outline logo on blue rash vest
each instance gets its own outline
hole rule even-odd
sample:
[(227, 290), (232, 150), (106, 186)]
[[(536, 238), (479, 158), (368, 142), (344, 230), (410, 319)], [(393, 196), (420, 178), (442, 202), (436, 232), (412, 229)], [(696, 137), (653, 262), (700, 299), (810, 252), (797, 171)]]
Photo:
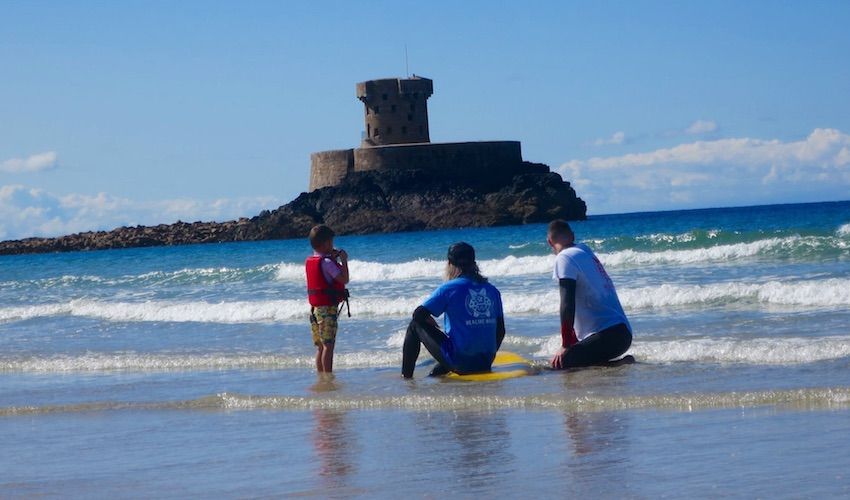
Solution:
[(476, 292), (474, 289), (469, 289), (469, 294), (466, 299), (465, 303), (468, 314), (475, 318), (485, 317), (490, 318), (492, 314), (492, 300), (486, 295), (486, 290), (482, 288), (481, 290)]

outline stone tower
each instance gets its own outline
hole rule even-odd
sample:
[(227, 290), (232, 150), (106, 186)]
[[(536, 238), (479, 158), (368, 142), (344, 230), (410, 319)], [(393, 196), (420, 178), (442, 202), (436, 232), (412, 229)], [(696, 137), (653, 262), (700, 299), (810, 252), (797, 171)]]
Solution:
[(433, 83), (430, 79), (414, 75), (410, 78), (394, 78), (370, 80), (356, 84), (356, 96), (364, 103), (366, 129), (360, 148), (321, 151), (312, 153), (309, 186), (309, 191), (343, 184), (350, 175), (365, 172), (415, 170), (446, 179), (505, 179), (528, 170), (522, 159), (520, 142), (514, 141), (491, 141), (430, 143), (427, 100), (433, 93)]
[(425, 143), (430, 142), (427, 107), (427, 100), (433, 93), (433, 83), (430, 79), (414, 75), (406, 79), (396, 78), (371, 80), (356, 84), (357, 98), (363, 102), (365, 107), (365, 134), (360, 147), (368, 147), (398, 144)]

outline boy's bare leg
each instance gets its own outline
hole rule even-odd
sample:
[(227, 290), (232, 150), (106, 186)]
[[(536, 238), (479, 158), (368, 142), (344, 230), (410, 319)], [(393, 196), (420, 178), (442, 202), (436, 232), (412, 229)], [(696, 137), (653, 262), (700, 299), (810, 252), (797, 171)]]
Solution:
[(334, 343), (332, 342), (330, 343), (324, 344), (321, 353), (321, 364), (324, 369), (323, 371), (330, 374), (333, 370), (333, 365)]
[(322, 357), (323, 351), (323, 346), (318, 346), (317, 348), (316, 361), (316, 366), (317, 372), (321, 373), (324, 371), (323, 368), (323, 361)]

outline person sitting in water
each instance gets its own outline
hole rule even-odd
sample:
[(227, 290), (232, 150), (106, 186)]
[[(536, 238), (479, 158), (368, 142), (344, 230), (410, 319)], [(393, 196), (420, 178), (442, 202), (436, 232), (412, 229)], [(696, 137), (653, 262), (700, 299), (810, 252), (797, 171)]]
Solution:
[[(439, 362), (430, 375), (441, 375), (451, 371), (462, 374), (490, 371), (493, 361), (505, 335), (504, 317), (500, 292), (480, 272), (476, 262), (474, 248), (466, 242), (460, 242), (449, 247), (445, 277), (447, 281), (436, 290), (423, 304), (416, 308), (406, 333), (403, 349), (402, 374), (404, 378), (412, 378), (416, 361), (420, 352), (420, 344), (424, 344), (427, 350)], [(444, 314), (445, 333), (439, 329), (434, 317)]]
[[(562, 346), (550, 362), (553, 369), (561, 369), (597, 365), (606, 365), (626, 352), (632, 343), (632, 329), (620, 303), (613, 283), (600, 261), (586, 245), (575, 242), (575, 236), (568, 223), (562, 220), (555, 220), (548, 225), (547, 242), (556, 255), (553, 278), (558, 283), (560, 294), (560, 313)], [(630, 356), (622, 362), (634, 362)]]

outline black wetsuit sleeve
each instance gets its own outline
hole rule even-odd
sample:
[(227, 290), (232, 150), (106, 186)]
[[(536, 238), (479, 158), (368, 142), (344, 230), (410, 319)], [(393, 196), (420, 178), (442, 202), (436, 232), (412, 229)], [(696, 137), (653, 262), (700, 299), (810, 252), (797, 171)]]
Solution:
[(500, 316), (497, 319), (497, 328), (496, 332), (497, 336), (497, 352), (500, 347), (504, 339), (506, 331), (505, 326), (504, 317)]
[(576, 280), (567, 278), (559, 279), (560, 307), (560, 318), (561, 324), (562, 346), (568, 347), (575, 342), (573, 329), (574, 325), (576, 304)]
[(420, 305), (414, 310), (413, 315), (413, 320), (420, 323), (424, 323), (428, 321), (432, 316), (429, 310), (425, 306)]

